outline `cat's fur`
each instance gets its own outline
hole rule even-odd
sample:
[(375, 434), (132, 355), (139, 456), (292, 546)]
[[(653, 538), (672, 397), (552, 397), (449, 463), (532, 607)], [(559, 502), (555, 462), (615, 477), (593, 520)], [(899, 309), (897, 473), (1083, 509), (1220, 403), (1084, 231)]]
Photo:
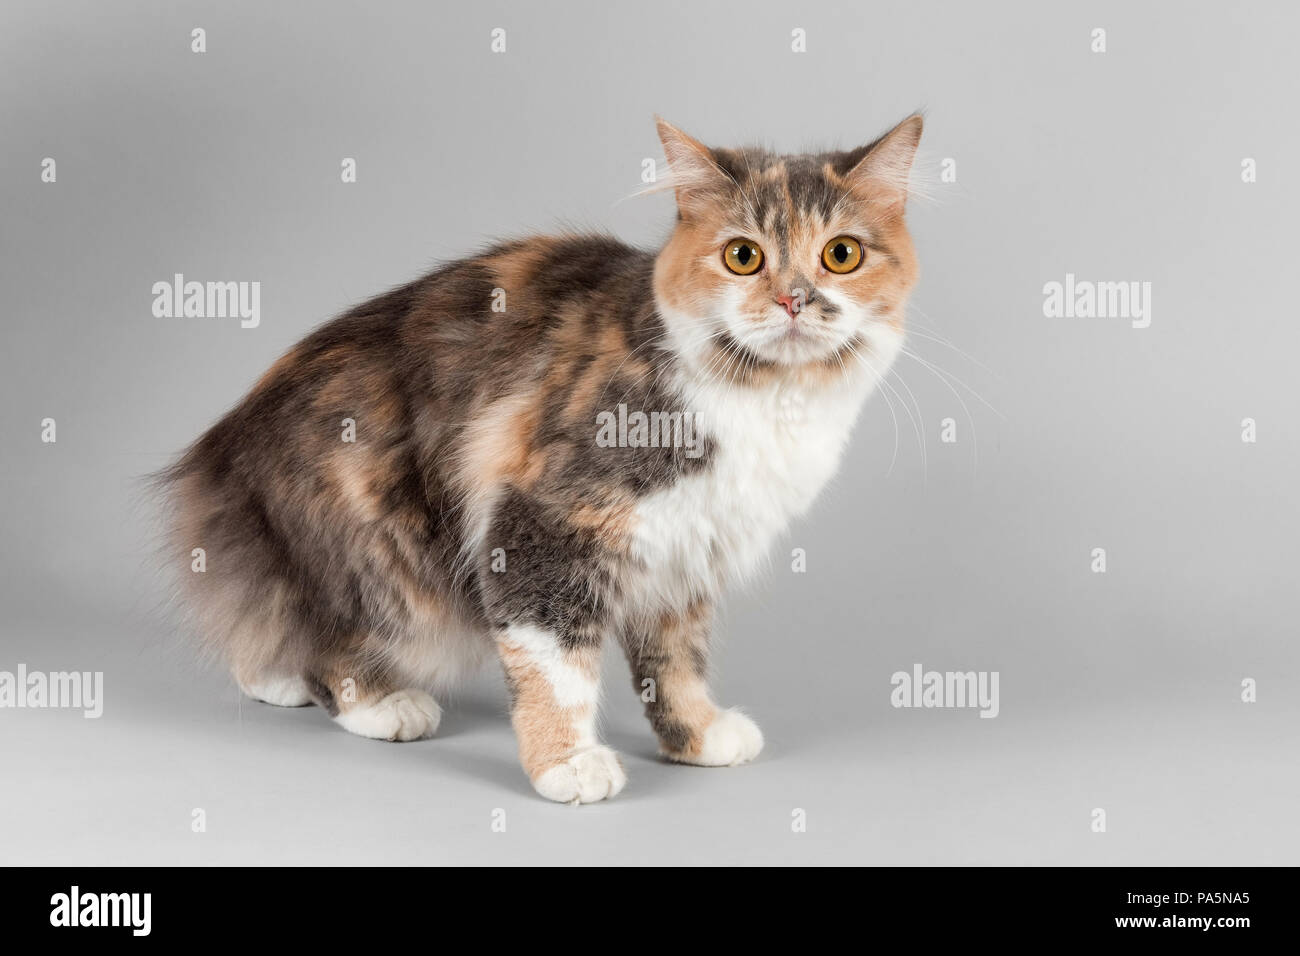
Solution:
[[(166, 474), (173, 518), (171, 537), (200, 630), (250, 696), (287, 707), (315, 702), (353, 733), (403, 741), (433, 734), (441, 712), (429, 692), (495, 652), (504, 666), (523, 767), (541, 795), (563, 802), (589, 802), (617, 794), (626, 781), (619, 759), (596, 738), (599, 650), (608, 637), (621, 641), (663, 753), (672, 760), (710, 766), (738, 764), (758, 755), (763, 737), (748, 716), (715, 706), (706, 685), (709, 633), (715, 604), (725, 587), (749, 574), (790, 519), (804, 511), (835, 469), (860, 407), (901, 347), (903, 305), (918, 270), (903, 216), (907, 179), (922, 123), (913, 116), (869, 146), (846, 152), (781, 157), (756, 149), (709, 149), (662, 121), (659, 125), (680, 212), (672, 236), (657, 256), (600, 236), (540, 238), (502, 244), (373, 299), (317, 330), (273, 365), (241, 403), (199, 439)], [(701, 433), (699, 447), (599, 447), (597, 416), (624, 404), (629, 410), (693, 413)], [(857, 271), (840, 276), (822, 266), (822, 246), (840, 233), (860, 238), (867, 255)], [(724, 267), (722, 248), (738, 236), (757, 241), (766, 256), (761, 271), (744, 277)], [(804, 310), (793, 314), (776, 300), (804, 289)], [(187, 573), (193, 548), (205, 549), (206, 571)], [(344, 441), (345, 418), (355, 422), (355, 441)]]

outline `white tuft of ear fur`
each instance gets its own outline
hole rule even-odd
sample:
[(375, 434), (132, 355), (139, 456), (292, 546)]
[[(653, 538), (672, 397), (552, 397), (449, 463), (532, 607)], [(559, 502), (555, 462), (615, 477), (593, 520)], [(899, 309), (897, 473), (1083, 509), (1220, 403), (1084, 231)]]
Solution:
[(697, 177), (693, 177), (681, 168), (665, 164), (660, 166), (656, 171), (656, 180), (643, 185), (630, 194), (629, 199), (672, 191), (695, 189), (698, 193), (707, 188), (707, 184)]
[(923, 128), (923, 120), (919, 114), (914, 114), (901, 122), (877, 141), (861, 160), (849, 172), (846, 178), (857, 187), (870, 195), (872, 200), (889, 210), (901, 213), (909, 194), (916, 193), (916, 185), (913, 181), (912, 171)]
[(725, 191), (730, 180), (714, 159), (709, 148), (661, 118), (656, 116), (657, 131), (667, 159), (668, 168), (665, 174), (656, 176), (656, 182), (641, 190), (640, 195), (671, 189), (675, 191), (679, 208), (684, 212), (705, 198)]

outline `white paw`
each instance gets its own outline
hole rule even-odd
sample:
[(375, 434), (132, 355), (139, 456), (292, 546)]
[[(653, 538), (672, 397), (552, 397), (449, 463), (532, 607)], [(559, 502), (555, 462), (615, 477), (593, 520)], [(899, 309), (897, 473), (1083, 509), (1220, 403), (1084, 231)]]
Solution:
[(538, 793), (553, 801), (572, 804), (589, 803), (616, 796), (625, 786), (627, 778), (616, 753), (605, 746), (598, 746), (575, 753), (564, 762), (549, 769), (532, 781)]
[(430, 695), (421, 690), (406, 689), (393, 692), (375, 703), (366, 705), (356, 704), (338, 714), (336, 721), (348, 731), (362, 736), (393, 741), (409, 741), (433, 736), (440, 722), (442, 709)]
[(299, 707), (313, 703), (306, 682), (298, 676), (264, 678), (250, 683), (240, 683), (241, 690), (245, 695), (265, 703), (283, 707)]
[(673, 757), (679, 761), (702, 766), (733, 766), (753, 760), (761, 752), (764, 742), (762, 732), (754, 721), (737, 710), (720, 711), (704, 731), (699, 752), (693, 755)]

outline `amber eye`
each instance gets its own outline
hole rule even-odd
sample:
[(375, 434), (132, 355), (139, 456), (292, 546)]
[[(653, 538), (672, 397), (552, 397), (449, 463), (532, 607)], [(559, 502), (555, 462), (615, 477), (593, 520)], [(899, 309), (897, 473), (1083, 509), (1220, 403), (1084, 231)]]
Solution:
[(751, 275), (759, 270), (763, 261), (763, 253), (757, 244), (747, 239), (735, 239), (728, 243), (724, 250), (724, 262), (730, 271), (739, 275)]
[(839, 236), (828, 242), (823, 251), (822, 258), (824, 264), (831, 272), (843, 274), (851, 272), (860, 265), (863, 255), (861, 244), (850, 236)]

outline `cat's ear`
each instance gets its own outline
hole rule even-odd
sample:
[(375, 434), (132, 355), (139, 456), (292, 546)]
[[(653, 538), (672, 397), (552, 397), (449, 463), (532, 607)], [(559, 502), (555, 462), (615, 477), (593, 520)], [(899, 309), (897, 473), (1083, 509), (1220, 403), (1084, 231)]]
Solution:
[(886, 214), (902, 214), (908, 196), (911, 168), (922, 135), (923, 121), (919, 114), (913, 114), (873, 143), (845, 155), (842, 173), (852, 186), (870, 197), (873, 204)]
[(731, 180), (717, 163), (708, 147), (661, 118), (656, 116), (657, 129), (669, 167), (667, 181), (674, 189), (679, 210), (684, 217), (726, 196)]

